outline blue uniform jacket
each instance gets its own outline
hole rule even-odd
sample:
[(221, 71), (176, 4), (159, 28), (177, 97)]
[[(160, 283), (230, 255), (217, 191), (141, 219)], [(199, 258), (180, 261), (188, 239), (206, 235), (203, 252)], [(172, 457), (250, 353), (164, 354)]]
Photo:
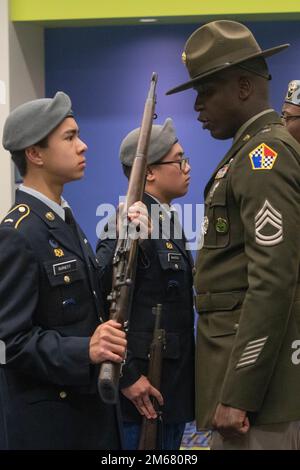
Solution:
[(102, 403), (97, 393), (96, 382), (99, 369), (89, 363), (89, 340), (100, 321), (102, 305), (97, 261), (92, 249), (78, 225), (75, 231), (46, 205), (36, 198), (21, 191), (17, 191), (15, 205), (0, 225), (0, 338), (6, 345), (6, 364), (0, 368), (0, 401), (3, 416), (0, 431), (6, 449), (114, 449), (120, 446), (115, 409)]
[[(163, 418), (166, 423), (181, 423), (191, 421), (194, 416), (194, 326), (192, 280), (193, 259), (185, 246), (185, 238), (175, 237), (173, 224), (171, 223), (171, 236), (166, 238), (163, 227), (169, 216), (162, 208), (158, 221), (153, 218), (153, 233), (159, 233), (159, 238), (146, 240), (140, 245), (135, 283), (132, 299), (129, 322), (127, 359), (120, 382), (120, 387), (126, 387), (134, 383), (142, 374), (147, 376), (148, 368), (148, 355), (153, 333), (155, 318), (152, 312), (152, 307), (162, 303), (162, 328), (166, 329), (166, 347), (164, 353), (161, 387), (161, 392), (164, 398)], [(97, 248), (97, 255), (103, 274), (103, 282), (107, 278), (111, 279), (111, 263), (116, 241), (109, 239), (99, 241)], [(132, 403), (121, 394), (121, 407), (123, 418), (126, 421), (140, 422), (141, 417)], [(156, 211), (161, 207), (151, 196), (145, 194), (143, 200), (151, 214), (151, 207)], [(181, 226), (177, 232), (182, 232)]]

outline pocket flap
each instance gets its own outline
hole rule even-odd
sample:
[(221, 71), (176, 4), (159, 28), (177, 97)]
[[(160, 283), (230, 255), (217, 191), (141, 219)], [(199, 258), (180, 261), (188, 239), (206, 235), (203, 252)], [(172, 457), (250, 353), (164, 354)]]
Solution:
[(45, 270), (51, 286), (67, 285), (71, 284), (76, 281), (83, 279), (85, 276), (84, 269), (80, 260), (75, 257), (70, 257), (62, 259), (64, 261), (59, 261), (55, 260), (46, 262), (43, 263)]
[(226, 192), (227, 182), (226, 178), (221, 180), (216, 180), (208, 194), (206, 201), (206, 204), (210, 205), (211, 207), (216, 206), (225, 206), (226, 204)]
[(172, 251), (160, 251), (158, 253), (160, 264), (162, 269), (165, 270), (169, 269), (175, 271), (181, 271), (186, 269), (186, 266), (183, 259), (183, 255), (181, 253)]
[(211, 337), (218, 337), (236, 334), (238, 329), (238, 325), (241, 311), (239, 308), (238, 310), (225, 312), (212, 313), (208, 315), (209, 333)]
[(209, 312), (224, 311), (228, 311), (233, 310), (237, 307), (242, 304), (245, 297), (245, 292), (241, 291), (234, 291), (230, 292), (212, 293), (200, 294), (195, 296), (195, 303), (196, 309), (199, 314)]

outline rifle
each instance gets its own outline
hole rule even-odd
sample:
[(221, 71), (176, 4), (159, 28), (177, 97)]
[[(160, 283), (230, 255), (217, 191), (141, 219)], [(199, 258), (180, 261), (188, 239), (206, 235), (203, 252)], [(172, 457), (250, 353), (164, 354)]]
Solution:
[[(162, 356), (166, 341), (165, 336), (165, 330), (160, 328), (162, 304), (158, 304), (152, 310), (156, 316), (152, 342), (150, 347), (149, 360), (148, 380), (156, 389), (160, 390), (162, 365)], [(157, 414), (157, 419), (148, 419), (144, 416), (142, 423), (139, 443), (138, 450), (153, 450), (157, 449), (161, 450), (162, 446), (161, 447), (162, 442), (159, 442), (158, 435), (159, 429), (162, 436), (162, 415), (159, 409), (159, 405), (157, 401), (154, 397), (151, 397), (152, 404)]]
[[(114, 254), (113, 261), (112, 291), (108, 297), (110, 304), (109, 318), (119, 322), (124, 327), (129, 306), (131, 287), (133, 284), (135, 275), (138, 241), (124, 235), (125, 226), (121, 227)], [(147, 164), (147, 154), (152, 128), (156, 99), (155, 89), (157, 82), (157, 74), (153, 72), (152, 76), (148, 96), (146, 100), (141, 126), (136, 153), (130, 176), (124, 211), (136, 202), (142, 199), (144, 190)], [(118, 387), (121, 370), (121, 364), (105, 361), (100, 365), (100, 369), (98, 381), (98, 391), (103, 401), (108, 404), (115, 404), (118, 399)]]

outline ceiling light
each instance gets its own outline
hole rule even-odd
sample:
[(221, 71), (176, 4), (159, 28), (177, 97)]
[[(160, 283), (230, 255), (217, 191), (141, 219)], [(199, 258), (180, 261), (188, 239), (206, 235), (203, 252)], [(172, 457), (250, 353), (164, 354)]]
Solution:
[(140, 22), (145, 23), (152, 23), (157, 22), (157, 19), (153, 18), (143, 18), (139, 19)]

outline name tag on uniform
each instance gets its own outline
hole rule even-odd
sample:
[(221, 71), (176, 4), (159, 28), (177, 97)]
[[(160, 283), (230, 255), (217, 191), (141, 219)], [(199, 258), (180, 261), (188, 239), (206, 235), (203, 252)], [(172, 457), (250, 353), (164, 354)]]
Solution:
[(53, 265), (53, 271), (55, 276), (57, 276), (61, 274), (68, 273), (77, 270), (77, 260), (75, 259), (73, 260), (67, 261)]
[(168, 253), (168, 261), (171, 262), (176, 262), (181, 261), (182, 255), (179, 253)]

